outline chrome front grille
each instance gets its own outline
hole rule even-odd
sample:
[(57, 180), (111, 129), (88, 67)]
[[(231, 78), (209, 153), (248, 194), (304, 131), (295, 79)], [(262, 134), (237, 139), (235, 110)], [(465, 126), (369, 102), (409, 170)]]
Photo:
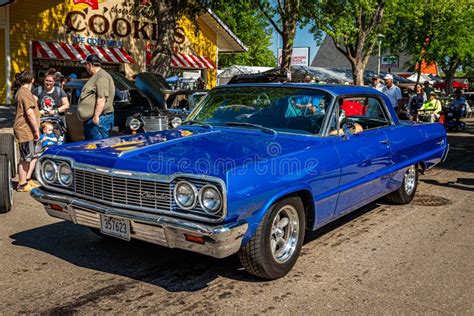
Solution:
[(105, 174), (74, 169), (74, 189), (75, 193), (88, 197), (114, 204), (137, 207), (155, 210), (161, 210), (170, 211), (172, 196), (170, 189), (170, 184), (147, 180), (133, 179), (125, 177)]

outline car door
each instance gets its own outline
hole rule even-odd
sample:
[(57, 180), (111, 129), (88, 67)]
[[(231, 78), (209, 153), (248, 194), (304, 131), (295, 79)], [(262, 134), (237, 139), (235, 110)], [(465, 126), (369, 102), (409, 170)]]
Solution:
[(386, 192), (390, 176), (387, 169), (391, 164), (390, 153), (390, 143), (385, 131), (391, 124), (381, 101), (376, 96), (353, 96), (339, 98), (336, 104), (334, 117), (336, 126), (342, 124), (344, 128), (352, 125), (352, 133), (343, 133), (339, 128), (339, 135), (334, 136), (340, 139), (335, 145), (340, 161), (341, 166), (340, 191), (336, 208), (336, 217), (340, 216), (373, 200)]

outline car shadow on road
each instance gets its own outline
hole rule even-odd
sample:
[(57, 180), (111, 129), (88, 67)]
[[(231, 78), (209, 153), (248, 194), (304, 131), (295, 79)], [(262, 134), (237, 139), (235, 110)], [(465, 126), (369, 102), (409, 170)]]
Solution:
[(450, 146), (449, 152), (446, 161), (437, 167), (441, 169), (465, 172), (469, 172), (474, 173), (474, 124), (470, 118), (471, 121), (468, 123), (466, 131), (462, 133), (458, 132), (452, 132), (448, 134), (448, 143)]
[(237, 256), (233, 256), (223, 259), (218, 259), (178, 249), (172, 249), (134, 240), (128, 242), (109, 237), (101, 238), (92, 233), (88, 228), (65, 221), (47, 225), (11, 235), (13, 245), (31, 248), (44, 252), (80, 267), (117, 275), (159, 286), (170, 292), (191, 292), (201, 290), (219, 276), (231, 279), (251, 282), (262, 281), (249, 275), (242, 269)]
[(305, 244), (311, 242), (316, 239), (321, 237), (346, 224), (353, 221), (361, 216), (374, 210), (382, 206), (376, 201), (362, 207), (350, 213), (345, 215), (338, 219), (321, 227), (314, 231), (307, 231), (305, 238)]
[(461, 190), (474, 192), (474, 181), (473, 179), (465, 178), (459, 178), (455, 181), (453, 181), (441, 182), (437, 180), (431, 179), (421, 179), (420, 181), (424, 182), (425, 183), (437, 186), (439, 186)]
[[(232, 283), (239, 281), (248, 282), (267, 282), (245, 272), (236, 255), (223, 259), (218, 259), (178, 249), (172, 249), (134, 240), (127, 242), (112, 238), (101, 238), (92, 233), (88, 228), (64, 221), (20, 232), (10, 236), (13, 245), (31, 248), (51, 255), (81, 267), (124, 277), (158, 286), (170, 292), (194, 292), (205, 288), (214, 280), (220, 276), (232, 280), (227, 286), (233, 287)], [(308, 232), (304, 243), (308, 243), (324, 235), (366, 213), (378, 208), (378, 204), (372, 203), (312, 232)]]

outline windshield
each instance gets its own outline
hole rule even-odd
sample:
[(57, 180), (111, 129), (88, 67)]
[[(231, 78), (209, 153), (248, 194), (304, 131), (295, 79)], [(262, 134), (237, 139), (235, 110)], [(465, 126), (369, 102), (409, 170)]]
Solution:
[(279, 132), (309, 134), (319, 134), (326, 111), (332, 100), (332, 95), (319, 90), (278, 86), (267, 87), (261, 86), (253, 87), (237, 87), (221, 88), (211, 91), (197, 107), (187, 120), (203, 123), (214, 126), (235, 126), (241, 128), (251, 127), (256, 125)]

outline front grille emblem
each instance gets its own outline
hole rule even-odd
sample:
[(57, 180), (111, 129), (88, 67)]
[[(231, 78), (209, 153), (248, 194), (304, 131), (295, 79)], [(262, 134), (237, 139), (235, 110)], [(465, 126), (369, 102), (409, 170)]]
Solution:
[(168, 197), (166, 195), (162, 194), (157, 194), (153, 192), (151, 192), (145, 191), (141, 193), (141, 196), (143, 199), (152, 200), (167, 201), (168, 199)]

